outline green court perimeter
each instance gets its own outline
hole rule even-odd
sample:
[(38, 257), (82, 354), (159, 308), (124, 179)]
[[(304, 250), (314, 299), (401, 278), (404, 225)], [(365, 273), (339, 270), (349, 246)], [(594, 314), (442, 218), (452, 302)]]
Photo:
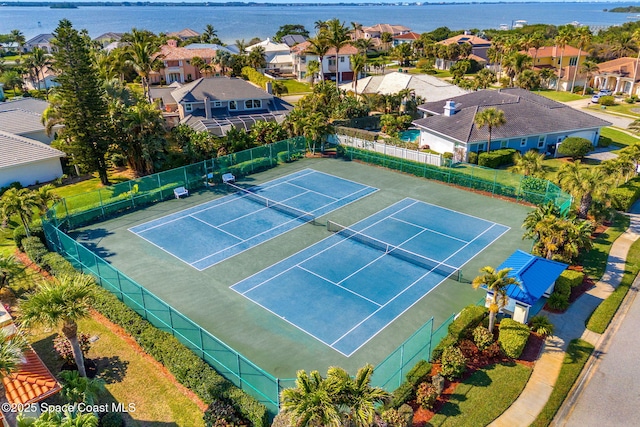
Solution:
[[(202, 271), (198, 271), (128, 231), (132, 227), (228, 194), (222, 185), (195, 193), (185, 199), (167, 201), (74, 231), (71, 236), (263, 369), (278, 378), (294, 378), (298, 369), (326, 371), (329, 366), (341, 366), (353, 373), (365, 363), (378, 364), (433, 316), (435, 328), (464, 306), (478, 302), (485, 293), (473, 290), (469, 282), (484, 265), (498, 266), (516, 249), (530, 250), (531, 243), (522, 239), (522, 222), (531, 208), (520, 204), (486, 196), (383, 168), (339, 159), (304, 159), (244, 178), (240, 182), (254, 186), (306, 168), (313, 169), (381, 189), (376, 192), (320, 218), (315, 225), (308, 223)], [(331, 235), (323, 224), (328, 219), (346, 225), (351, 225), (407, 197), (413, 198), (506, 225), (510, 230), (461, 269), (467, 283), (448, 280), (432, 291), (350, 357), (346, 357), (260, 307), (232, 290), (230, 286)]]

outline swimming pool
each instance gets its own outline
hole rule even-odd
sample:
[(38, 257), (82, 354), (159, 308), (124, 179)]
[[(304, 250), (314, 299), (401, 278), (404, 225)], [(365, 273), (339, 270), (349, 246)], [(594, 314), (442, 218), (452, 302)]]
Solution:
[(409, 130), (401, 132), (400, 133), (400, 138), (402, 141), (411, 142), (416, 142), (420, 135), (420, 130), (418, 129), (409, 129)]

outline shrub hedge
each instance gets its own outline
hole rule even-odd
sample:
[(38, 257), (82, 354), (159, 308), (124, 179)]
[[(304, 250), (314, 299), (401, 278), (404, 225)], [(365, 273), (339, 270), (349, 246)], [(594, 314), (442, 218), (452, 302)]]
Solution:
[(478, 165), (491, 168), (497, 168), (502, 165), (509, 164), (513, 163), (513, 157), (516, 151), (515, 149), (507, 148), (492, 151), (488, 153), (484, 152), (479, 154), (478, 159)]
[(458, 339), (459, 340), (468, 337), (475, 328), (480, 324), (487, 314), (487, 307), (475, 305), (471, 305), (466, 307), (461, 311), (459, 316), (450, 324), (448, 328), (449, 334)]
[(271, 80), (266, 77), (255, 69), (247, 66), (242, 68), (241, 72), (243, 77), (244, 77), (253, 83), (259, 86), (263, 89), (267, 88), (266, 87), (266, 83)]
[(413, 385), (408, 382), (403, 382), (392, 394), (391, 400), (389, 404), (391, 408), (398, 408), (415, 397), (415, 390)]
[(640, 196), (640, 177), (636, 177), (629, 180), (628, 182), (610, 190), (609, 195), (613, 208), (617, 210), (628, 211), (633, 204)]
[(582, 284), (584, 277), (584, 273), (578, 271), (572, 270), (564, 270), (561, 274), (556, 281), (556, 287), (560, 286), (563, 287), (568, 287), (569, 291), (573, 288), (578, 286)]
[(424, 360), (419, 360), (416, 364), (411, 370), (407, 372), (406, 377), (407, 382), (411, 384), (415, 387), (420, 383), (429, 380), (432, 369), (432, 364)]
[(507, 356), (515, 359), (520, 356), (527, 342), (530, 332), (528, 326), (512, 319), (507, 318), (502, 320), (500, 324), (498, 341), (502, 349)]
[(36, 236), (32, 236), (30, 237), (26, 237), (21, 240), (21, 245), (26, 253), (32, 261), (39, 265), (41, 265), (43, 257), (49, 253), (48, 249), (46, 247), (40, 238)]
[[(232, 384), (172, 335), (158, 329), (127, 306), (107, 290), (96, 285), (93, 294), (93, 307), (112, 322), (120, 326), (137, 341), (143, 350), (163, 365), (175, 376), (176, 380), (194, 392), (207, 404), (219, 400), (229, 400), (243, 417), (251, 422), (254, 427), (268, 427), (268, 412), (266, 407), (254, 398)], [(58, 254), (40, 252), (44, 245), (38, 237), (23, 238), (25, 249), (32, 260), (36, 262), (29, 252), (34, 253), (42, 263), (40, 267), (54, 271), (76, 272), (71, 264)]]

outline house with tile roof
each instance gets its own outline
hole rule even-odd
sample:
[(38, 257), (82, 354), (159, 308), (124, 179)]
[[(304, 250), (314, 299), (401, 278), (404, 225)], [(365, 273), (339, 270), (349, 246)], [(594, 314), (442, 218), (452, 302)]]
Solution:
[(40, 34), (30, 39), (25, 43), (23, 47), (25, 52), (30, 52), (36, 47), (43, 49), (47, 53), (53, 53), (55, 48), (52, 46), (51, 42), (54, 38), (53, 34), (47, 33), (49, 34)]
[(393, 36), (398, 36), (407, 33), (411, 32), (411, 29), (407, 27), (402, 25), (388, 24), (380, 23), (372, 26), (364, 27), (363, 26), (362, 31), (364, 38), (380, 38), (383, 33), (389, 33)]
[(405, 33), (395, 36), (393, 36), (392, 46), (397, 46), (401, 44), (406, 44), (406, 43), (410, 44), (414, 42), (416, 40), (420, 39), (420, 34), (413, 32), (407, 32), (409, 33)]
[(579, 71), (581, 64), (587, 59), (588, 53), (584, 50), (580, 51), (579, 49), (569, 45), (563, 47), (555, 46), (543, 46), (537, 49), (532, 47), (524, 53), (528, 54), (533, 60), (533, 70), (538, 71), (546, 68), (552, 69), (559, 78), (559, 84), (557, 78), (551, 82), (551, 87), (555, 88), (558, 83), (561, 90), (569, 90), (574, 74), (577, 73), (575, 85), (580, 86), (584, 85), (586, 75)]
[[(149, 80), (151, 84), (170, 84), (174, 82), (185, 83), (191, 82), (205, 76), (216, 75), (220, 75), (220, 70), (218, 66), (213, 63), (216, 56), (217, 50), (210, 48), (196, 48), (178, 47), (176, 40), (169, 39), (166, 45), (161, 46), (158, 57), (163, 63), (164, 67), (156, 71), (152, 71), (149, 75)], [(205, 63), (209, 65), (207, 72), (196, 67), (192, 64), (192, 60), (196, 57), (201, 58)]]
[[(463, 34), (457, 35), (441, 41), (437, 43), (446, 46), (453, 44), (459, 44), (457, 45), (467, 44), (471, 46), (471, 53), (468, 59), (472, 59), (479, 63), (484, 64), (488, 63), (487, 51), (491, 46), (491, 41), (482, 38), (466, 32)], [(443, 58), (436, 58), (435, 64), (435, 68), (443, 70), (447, 70), (458, 61), (456, 60), (451, 60)]]
[(594, 89), (608, 89), (615, 93), (621, 92), (630, 95), (640, 95), (640, 63), (637, 57), (624, 57), (604, 62), (598, 64), (598, 70), (593, 77), (593, 85)]
[(232, 127), (239, 127), (249, 130), (256, 121), (275, 121), (281, 124), (293, 107), (279, 98), (242, 79), (227, 77), (217, 77), (213, 78), (202, 78), (173, 90), (169, 95), (174, 99), (181, 122), (198, 131), (207, 131), (218, 136), (226, 135), (227, 131)]
[(560, 103), (519, 88), (496, 90), (482, 90), (451, 98), (445, 101), (429, 102), (418, 107), (425, 117), (412, 123), (420, 129), (420, 147), (427, 147), (441, 153), (452, 152), (458, 161), (467, 161), (469, 152), (487, 152), (488, 132), (487, 127), (478, 127), (474, 120), (477, 114), (488, 108), (497, 108), (504, 112), (506, 123), (492, 130), (490, 149), (513, 148), (523, 153), (532, 149), (553, 154), (557, 152), (557, 147), (566, 137), (583, 137), (597, 145), (602, 127), (610, 126), (611, 123), (572, 108)]
[(200, 33), (194, 30), (189, 28), (187, 28), (180, 30), (180, 31), (167, 33), (166, 36), (169, 38), (177, 38), (183, 40), (183, 41), (192, 38), (196, 37), (200, 37)]
[(13, 134), (0, 130), (0, 187), (6, 186), (14, 182), (19, 182), (24, 186), (32, 185), (37, 183), (51, 181), (63, 175), (60, 159), (66, 157), (64, 153), (41, 142)]
[(93, 37), (93, 41), (97, 42), (105, 48), (112, 43), (116, 42), (120, 42), (124, 34), (125, 33), (110, 32), (106, 32), (94, 38)]
[[(419, 97), (424, 102), (430, 102), (441, 101), (465, 94), (470, 92), (431, 75), (423, 74), (410, 74), (398, 72), (392, 72), (382, 75), (378, 75), (368, 76), (358, 80), (357, 85), (357, 92), (360, 94), (382, 94), (387, 95), (396, 94), (402, 90), (410, 89), (415, 97)], [(355, 92), (354, 82), (342, 84), (339, 89)]]
[[(517, 250), (496, 269), (499, 271), (507, 268), (511, 269), (507, 277), (516, 279), (520, 285), (510, 285), (505, 289), (507, 297), (507, 304), (500, 311), (510, 316), (515, 320), (526, 324), (530, 316), (537, 314), (543, 307), (548, 296), (553, 292), (556, 281), (563, 271), (567, 269), (568, 265), (555, 261), (532, 255), (521, 250)], [(486, 298), (487, 308), (491, 302), (493, 293), (489, 291)]]
[[(339, 73), (337, 84), (344, 82), (353, 80), (354, 74), (351, 65), (350, 57), (359, 53), (358, 49), (350, 44), (348, 44), (340, 48), (336, 59), (336, 49), (332, 47), (327, 52), (323, 58), (321, 66), (322, 74), (325, 80), (330, 80), (335, 81), (336, 77), (336, 68)], [(307, 64), (311, 61), (319, 61), (319, 57), (310, 53), (308, 50), (311, 42), (307, 41), (291, 48), (291, 53), (293, 64), (293, 73), (298, 81), (303, 81), (308, 80), (307, 71)], [(363, 72), (360, 77), (365, 77)]]

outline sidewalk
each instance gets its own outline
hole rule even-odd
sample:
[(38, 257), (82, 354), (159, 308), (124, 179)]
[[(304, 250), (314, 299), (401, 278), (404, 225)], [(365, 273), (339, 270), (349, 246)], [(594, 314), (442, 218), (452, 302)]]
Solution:
[(547, 339), (539, 359), (536, 363), (530, 379), (518, 399), (499, 417), (489, 426), (497, 427), (508, 427), (529, 426), (543, 409), (550, 396), (559, 373), (567, 346), (572, 339), (581, 338), (595, 345), (599, 342), (601, 335), (585, 329), (585, 322), (593, 311), (619, 284), (623, 275), (626, 257), (630, 247), (640, 236), (640, 200), (632, 206), (630, 213), (631, 221), (629, 229), (618, 238), (612, 245), (605, 272), (601, 280), (591, 289), (574, 302), (566, 312), (561, 314), (545, 313), (555, 326), (555, 335)]

